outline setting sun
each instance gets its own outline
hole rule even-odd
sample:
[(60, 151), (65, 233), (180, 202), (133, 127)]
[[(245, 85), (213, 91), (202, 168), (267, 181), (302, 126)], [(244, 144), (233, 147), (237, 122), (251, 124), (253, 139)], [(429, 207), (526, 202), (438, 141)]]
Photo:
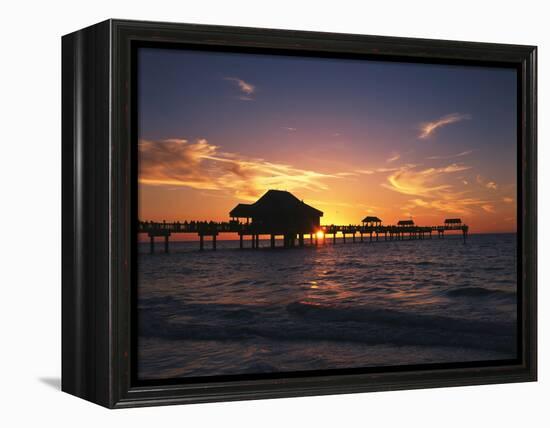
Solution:
[(324, 232), (321, 230), (319, 230), (318, 232), (317, 230), (316, 237), (319, 239), (323, 239), (324, 237)]

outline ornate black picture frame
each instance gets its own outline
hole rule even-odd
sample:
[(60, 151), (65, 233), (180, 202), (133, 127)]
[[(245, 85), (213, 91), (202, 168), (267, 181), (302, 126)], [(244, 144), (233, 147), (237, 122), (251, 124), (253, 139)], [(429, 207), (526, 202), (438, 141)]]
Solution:
[[(482, 384), (535, 381), (537, 377), (537, 280), (536, 47), (526, 46), (307, 32), (117, 20), (109, 20), (62, 37), (62, 390), (109, 408), (285, 397)], [(437, 366), (400, 366), (359, 370), (332, 370), (315, 373), (299, 372), (265, 376), (229, 376), (191, 382), (174, 379), (152, 382), (139, 381), (136, 376), (137, 355), (136, 348), (137, 322), (136, 314), (137, 180), (137, 127), (135, 63), (137, 46), (188, 47), (208, 51), (253, 53), (413, 62), (433, 64), (464, 64), (512, 67), (518, 72), (518, 164), (517, 207), (518, 259), (518, 359), (492, 363)]]

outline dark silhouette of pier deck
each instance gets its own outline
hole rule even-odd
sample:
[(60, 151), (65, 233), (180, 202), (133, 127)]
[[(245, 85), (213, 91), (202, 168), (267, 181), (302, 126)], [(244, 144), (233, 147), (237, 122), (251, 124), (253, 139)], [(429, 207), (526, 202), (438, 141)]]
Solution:
[(443, 225), (429, 226), (418, 226), (411, 220), (401, 220), (395, 225), (383, 225), (381, 219), (371, 216), (365, 217), (360, 225), (320, 225), (320, 218), (323, 213), (299, 200), (289, 193), (270, 190), (254, 204), (239, 204), (230, 213), (231, 220), (226, 222), (203, 221), (163, 222), (142, 221), (138, 222), (138, 233), (146, 233), (150, 239), (150, 252), (154, 252), (155, 237), (164, 237), (164, 251), (169, 252), (169, 236), (180, 233), (195, 234), (199, 236), (199, 249), (203, 251), (205, 244), (205, 237), (210, 237), (213, 251), (217, 246), (217, 238), (220, 233), (233, 233), (239, 235), (239, 247), (243, 250), (245, 238), (250, 236), (251, 248), (255, 249), (259, 248), (260, 236), (270, 236), (270, 248), (275, 248), (278, 236), (283, 238), (283, 248), (304, 247), (308, 239), (310, 247), (329, 243), (336, 244), (337, 237), (341, 236), (343, 243), (404, 240), (416, 240), (431, 239), (433, 234), (437, 233), (438, 238), (443, 239), (446, 231), (460, 231), (465, 243), (469, 227), (458, 218), (445, 219)]
[[(172, 234), (181, 233), (195, 234), (199, 236), (199, 249), (203, 250), (205, 246), (205, 237), (210, 237), (213, 251), (217, 246), (217, 236), (221, 233), (238, 233), (240, 249), (245, 248), (244, 241), (246, 237), (250, 237), (250, 248), (259, 248), (259, 236), (270, 236), (270, 248), (275, 248), (277, 237), (283, 237), (283, 248), (304, 247), (309, 240), (309, 245), (324, 245), (328, 243), (336, 244), (336, 238), (341, 237), (343, 243), (350, 243), (363, 242), (426, 239), (432, 239), (432, 235), (437, 234), (438, 238), (444, 238), (445, 231), (461, 231), (465, 242), (468, 232), (468, 226), (464, 224), (447, 224), (435, 226), (410, 226), (388, 225), (373, 226), (353, 225), (324, 225), (307, 233), (301, 233), (289, 237), (284, 233), (274, 233), (257, 228), (250, 224), (227, 222), (157, 222), (139, 221), (138, 233), (146, 233), (150, 239), (150, 250), (154, 253), (154, 238), (159, 237), (164, 238), (164, 249), (167, 253), (169, 249), (169, 238)], [(322, 238), (317, 234), (322, 231)]]

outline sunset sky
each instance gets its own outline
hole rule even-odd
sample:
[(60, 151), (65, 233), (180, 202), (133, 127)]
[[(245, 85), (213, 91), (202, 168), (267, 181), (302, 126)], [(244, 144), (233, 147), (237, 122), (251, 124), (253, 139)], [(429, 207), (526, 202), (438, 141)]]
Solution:
[(516, 72), (512, 69), (420, 64), (171, 50), (141, 48), (138, 59), (139, 165), (139, 219), (152, 221), (229, 220), (228, 213), (238, 202), (253, 202), (269, 189), (287, 190), (323, 212), (321, 224), (358, 224), (365, 215), (377, 215), (386, 225), (411, 217), (420, 225), (441, 224), (446, 217), (459, 217), (469, 224), (472, 232), (511, 232), (516, 230)]

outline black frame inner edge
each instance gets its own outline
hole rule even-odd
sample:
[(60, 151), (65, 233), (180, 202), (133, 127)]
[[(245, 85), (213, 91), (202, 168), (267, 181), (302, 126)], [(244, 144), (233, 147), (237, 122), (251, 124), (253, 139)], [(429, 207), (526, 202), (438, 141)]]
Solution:
[[(522, 120), (522, 106), (522, 65), (508, 62), (407, 57), (378, 54), (359, 54), (297, 50), (263, 47), (217, 46), (201, 45), (178, 42), (132, 40), (130, 50), (130, 66), (131, 70), (130, 97), (131, 205), (132, 203), (130, 233), (131, 237), (130, 286), (130, 350), (130, 387), (142, 387), (218, 383), (222, 382), (295, 378), (311, 378), (334, 375), (349, 375), (471, 368), (493, 367), (515, 365), (524, 363), (523, 342), (523, 284), (522, 280), (523, 264), (523, 219), (522, 215), (523, 197), (523, 176), (522, 161), (523, 157)], [(346, 59), (442, 65), (454, 65), (505, 68), (512, 68), (516, 70), (517, 97), (516, 101), (517, 109), (516, 127), (517, 131), (517, 204), (516, 258), (517, 288), (516, 292), (517, 310), (516, 319), (517, 359), (475, 361), (458, 363), (437, 363), (357, 368), (293, 371), (289, 372), (205, 376), (197, 377), (181, 377), (166, 379), (138, 379), (138, 326), (137, 273), (138, 253), (137, 249), (138, 193), (138, 140), (139, 132), (137, 95), (138, 91), (137, 66), (138, 49), (149, 48), (253, 54)]]

